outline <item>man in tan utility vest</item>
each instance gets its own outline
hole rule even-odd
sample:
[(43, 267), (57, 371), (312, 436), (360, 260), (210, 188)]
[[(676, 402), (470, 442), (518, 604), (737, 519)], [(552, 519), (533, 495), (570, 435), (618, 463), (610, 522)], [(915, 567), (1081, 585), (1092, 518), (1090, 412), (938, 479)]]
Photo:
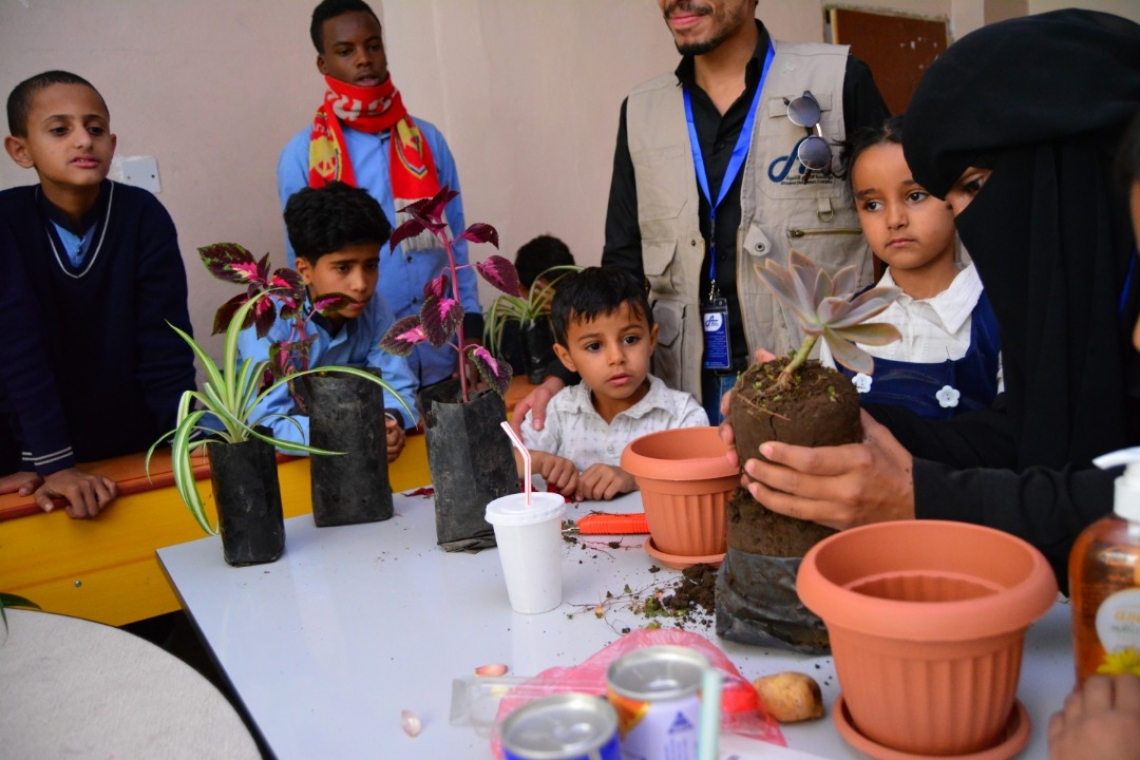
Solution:
[[(783, 313), (755, 274), (754, 266), (770, 258), (785, 263), (793, 247), (834, 271), (845, 265), (858, 264), (864, 284), (872, 283), (872, 256), (863, 239), (846, 181), (835, 176), (839, 143), (855, 128), (879, 125), (890, 114), (865, 64), (849, 56), (847, 46), (775, 41), (755, 16), (757, 0), (657, 0), (682, 58), (677, 70), (636, 87), (622, 106), (607, 215), (602, 263), (620, 266), (646, 278), (660, 335), (653, 371), (671, 387), (686, 390), (702, 401), (715, 424), (719, 419), (719, 399), (759, 347), (781, 354), (794, 345)], [(540, 428), (547, 400), (570, 378), (551, 376), (514, 410), (517, 421), (532, 407), (535, 425)]]

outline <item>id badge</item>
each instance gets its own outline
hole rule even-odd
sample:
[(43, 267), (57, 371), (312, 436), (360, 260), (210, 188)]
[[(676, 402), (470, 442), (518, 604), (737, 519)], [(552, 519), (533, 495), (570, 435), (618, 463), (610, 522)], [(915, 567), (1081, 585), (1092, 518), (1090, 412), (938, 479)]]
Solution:
[(703, 325), (704, 343), (704, 360), (703, 365), (705, 369), (720, 370), (728, 370), (732, 368), (728, 329), (728, 311), (726, 299), (718, 297), (703, 301), (701, 305), (701, 316)]

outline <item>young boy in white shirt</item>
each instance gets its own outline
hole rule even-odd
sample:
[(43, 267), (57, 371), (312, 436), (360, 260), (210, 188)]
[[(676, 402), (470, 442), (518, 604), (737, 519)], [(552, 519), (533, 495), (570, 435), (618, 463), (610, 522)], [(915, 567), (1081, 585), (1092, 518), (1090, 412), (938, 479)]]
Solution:
[(529, 412), (522, 425), (523, 441), (531, 452), (533, 470), (563, 495), (595, 500), (608, 499), (637, 489), (633, 477), (619, 468), (620, 458), (626, 445), (642, 435), (673, 428), (709, 425), (705, 410), (690, 394), (669, 389), (661, 380), (648, 373), (659, 329), (654, 323), (645, 288), (631, 273), (616, 267), (591, 267), (561, 279), (553, 302), (551, 319), (555, 340), (554, 352), (566, 368), (581, 375), (582, 383), (564, 388), (550, 400), (543, 429), (535, 432)]

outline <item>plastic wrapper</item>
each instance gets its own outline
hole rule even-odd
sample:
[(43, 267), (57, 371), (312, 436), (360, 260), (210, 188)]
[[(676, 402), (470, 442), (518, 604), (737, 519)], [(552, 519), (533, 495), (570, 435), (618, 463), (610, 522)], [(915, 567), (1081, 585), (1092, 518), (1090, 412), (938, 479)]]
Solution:
[(796, 592), (796, 576), (802, 557), (775, 557), (744, 552), (729, 547), (717, 576), (716, 589), (716, 633), (726, 640), (749, 645), (781, 648), (812, 655), (827, 654), (830, 650), (825, 623), (801, 603)]
[[(550, 668), (529, 679), (496, 679), (500, 683), (483, 690), (474, 678), (456, 682), (453, 698), (452, 723), (456, 723), (456, 697), (467, 699), (472, 724), (486, 723), (486, 715), (497, 690), (500, 694), (491, 739), (492, 749), (496, 757), (503, 757), (497, 728), (511, 712), (534, 699), (569, 692), (586, 693), (605, 696), (606, 692), (606, 673), (610, 664), (626, 653), (648, 646), (672, 645), (690, 648), (704, 655), (723, 675), (724, 682), (721, 703), (721, 733), (733, 733), (782, 746), (787, 745), (778, 725), (760, 707), (756, 691), (721, 650), (703, 636), (676, 629), (635, 630), (607, 646), (577, 666)], [(465, 696), (456, 693), (466, 690)]]

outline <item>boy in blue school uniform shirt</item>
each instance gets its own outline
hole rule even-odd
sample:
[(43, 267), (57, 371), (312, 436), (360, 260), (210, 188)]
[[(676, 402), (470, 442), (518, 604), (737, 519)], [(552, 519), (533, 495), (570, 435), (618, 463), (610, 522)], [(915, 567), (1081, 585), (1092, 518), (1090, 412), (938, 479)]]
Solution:
[[(340, 183), (331, 183), (319, 189), (304, 188), (289, 199), (284, 215), (288, 236), (296, 254), (295, 267), (309, 291), (310, 300), (327, 294), (340, 293), (356, 299), (356, 303), (325, 316), (311, 313), (311, 304), (306, 303), (307, 335), (314, 338), (309, 355), (309, 369), (332, 365), (379, 369), (383, 379), (398, 392), (404, 404), (385, 389), (385, 408), (375, 411), (386, 416), (388, 459), (393, 462), (405, 446), (404, 429), (419, 424), (412, 400), (418, 387), (405, 359), (379, 349), (380, 341), (395, 319), (376, 287), (380, 250), (390, 236), (391, 228), (378, 203), (365, 191)], [(267, 415), (291, 415), (297, 424), (278, 416), (263, 421), (279, 439), (309, 444), (309, 418), (300, 413), (286, 385), (281, 385), (255, 409), (254, 419)], [(256, 328), (248, 328), (239, 336), (239, 360), (268, 361), (272, 344), (295, 341), (293, 320), (278, 319), (265, 338), (257, 339)]]
[[(309, 32), (318, 53), (317, 67), (326, 80), (327, 92), (316, 119), (289, 142), (280, 156), (277, 173), (279, 195), (283, 205), (299, 189), (337, 180), (367, 190), (380, 204), (389, 220), (397, 226), (405, 220), (398, 210), (419, 199), (433, 197), (444, 184), (458, 192), (460, 188), (456, 165), (443, 135), (432, 124), (408, 114), (389, 74), (379, 20), (363, 0), (324, 0), (314, 11)], [(382, 252), (379, 290), (398, 319), (420, 313), (424, 286), (448, 265), (446, 252), (428, 231)], [(428, 386), (451, 378), (457, 370), (457, 353), (448, 346), (437, 348), (425, 342), (417, 346), (406, 359), (420, 386)], [(466, 267), (459, 271), (458, 282), (466, 336), (482, 336), (483, 320), (474, 270)], [(446, 220), (455, 234), (466, 228), (461, 197), (454, 200), (447, 207)], [(457, 265), (468, 264), (467, 242), (460, 240), (452, 246)], [(295, 250), (288, 248), (289, 261), (292, 266)]]
[(0, 348), (0, 493), (34, 494), (35, 502), (48, 512), (55, 498), (66, 499), (69, 516), (93, 517), (118, 494), (114, 481), (77, 469), (76, 462), (89, 462), (146, 450), (155, 439), (173, 428), (181, 394), (196, 387), (192, 351), (170, 327), (170, 323), (191, 334), (185, 272), (172, 219), (150, 192), (106, 180), (116, 143), (105, 102), (89, 81), (68, 72), (50, 70), (19, 83), (6, 103), (10, 133), (4, 148), (19, 166), (36, 170), (40, 184), (0, 191), (0, 321), (8, 332)]

